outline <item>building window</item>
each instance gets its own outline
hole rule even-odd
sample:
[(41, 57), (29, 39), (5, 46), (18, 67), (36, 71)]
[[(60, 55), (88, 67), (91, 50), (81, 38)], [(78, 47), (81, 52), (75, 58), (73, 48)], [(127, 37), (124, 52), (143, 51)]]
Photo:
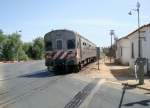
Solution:
[(67, 48), (70, 49), (74, 49), (75, 47), (75, 40), (73, 38), (72, 40), (68, 40), (67, 43)]
[(131, 48), (132, 52), (131, 50), (131, 57), (134, 58), (134, 43), (132, 43)]
[(57, 49), (60, 50), (62, 49), (62, 40), (58, 40), (56, 41), (57, 45)]

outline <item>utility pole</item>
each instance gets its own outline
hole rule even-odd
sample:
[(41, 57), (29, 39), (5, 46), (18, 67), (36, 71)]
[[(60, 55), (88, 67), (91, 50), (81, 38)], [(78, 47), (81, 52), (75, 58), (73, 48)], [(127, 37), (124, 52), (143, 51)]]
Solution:
[(110, 62), (111, 64), (112, 54), (113, 49), (112, 46), (112, 37), (114, 34), (114, 30), (110, 30), (111, 41), (110, 52)]

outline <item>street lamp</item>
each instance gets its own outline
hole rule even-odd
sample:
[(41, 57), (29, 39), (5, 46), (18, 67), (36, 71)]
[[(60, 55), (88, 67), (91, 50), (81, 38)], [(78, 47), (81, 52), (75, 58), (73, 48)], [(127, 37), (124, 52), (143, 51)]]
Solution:
[(137, 2), (136, 7), (136, 9), (133, 9), (127, 14), (132, 15), (132, 11), (136, 11), (137, 12), (138, 22), (138, 56), (140, 59), (141, 55), (141, 48), (140, 35), (140, 15), (139, 17), (140, 13), (139, 15), (140, 11), (140, 4), (141, 3)]
[(136, 65), (137, 64), (139, 68), (138, 67), (139, 79), (139, 84), (142, 85), (144, 84), (144, 66), (146, 63), (146, 58), (142, 58), (141, 55), (141, 47), (140, 32), (140, 15), (139, 17), (140, 13), (139, 15), (140, 11), (140, 4), (141, 3), (137, 2), (136, 7), (136, 9), (132, 9), (129, 13), (129, 15), (132, 15), (132, 10), (137, 12), (138, 22), (138, 57), (136, 61)]

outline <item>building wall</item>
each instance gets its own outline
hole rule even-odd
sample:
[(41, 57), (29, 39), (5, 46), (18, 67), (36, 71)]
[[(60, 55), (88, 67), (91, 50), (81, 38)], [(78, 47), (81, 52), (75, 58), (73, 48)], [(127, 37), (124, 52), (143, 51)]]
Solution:
[(130, 51), (129, 47), (130, 49), (130, 44), (128, 39), (122, 39), (118, 41), (117, 45), (116, 58), (116, 59), (120, 60), (120, 63), (124, 65), (128, 65), (129, 63), (130, 55)]
[[(148, 61), (150, 61), (150, 49), (149, 51), (150, 47), (150, 32), (149, 27), (145, 27), (140, 30), (141, 31), (140, 33), (140, 37), (142, 37), (141, 40), (141, 57), (147, 58)], [(134, 44), (134, 48), (133, 53), (134, 51), (134, 57), (131, 56), (131, 58), (129, 62), (131, 69), (134, 70), (134, 68), (135, 62), (138, 57), (139, 50), (138, 46), (139, 48), (138, 43), (138, 32), (137, 32), (133, 33), (133, 34), (129, 36), (130, 44), (131, 54), (132, 52), (132, 44)], [(145, 68), (145, 72), (146, 74), (147, 70), (150, 70), (150, 63), (149, 63), (143, 68)]]
[[(146, 30), (145, 35), (144, 33), (145, 38), (145, 42), (143, 46), (143, 49), (142, 47), (144, 54), (143, 52), (143, 57), (146, 57), (148, 62), (148, 71), (150, 71), (150, 27), (145, 28)], [(144, 48), (144, 46), (145, 46), (145, 47)]]
[[(129, 63), (129, 64), (131, 68), (131, 70), (133, 70), (134, 72), (135, 62), (138, 57), (139, 50), (138, 46), (139, 48), (138, 41), (138, 31), (135, 31), (133, 32), (127, 36), (119, 40), (118, 39), (117, 46), (116, 55), (116, 59), (119, 59), (122, 64), (124, 64)], [(146, 25), (146, 26), (141, 27), (140, 31), (141, 43), (141, 57), (143, 57), (147, 59), (147, 63), (145, 67), (144, 66), (145, 72), (146, 75), (148, 70), (149, 72), (150, 70), (150, 25)], [(122, 56), (121, 53), (121, 47), (122, 49)]]

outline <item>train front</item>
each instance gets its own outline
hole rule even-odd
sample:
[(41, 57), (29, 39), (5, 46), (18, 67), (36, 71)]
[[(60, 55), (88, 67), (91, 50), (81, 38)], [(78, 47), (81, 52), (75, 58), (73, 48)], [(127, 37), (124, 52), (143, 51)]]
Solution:
[(76, 63), (76, 57), (77, 53), (76, 52), (76, 37), (74, 32), (65, 30), (54, 30), (56, 31), (52, 31), (48, 33), (44, 36), (45, 46), (45, 64), (48, 68), (48, 70), (51, 70), (52, 68), (57, 69), (65, 68), (65, 69), (69, 67), (74, 66)]

